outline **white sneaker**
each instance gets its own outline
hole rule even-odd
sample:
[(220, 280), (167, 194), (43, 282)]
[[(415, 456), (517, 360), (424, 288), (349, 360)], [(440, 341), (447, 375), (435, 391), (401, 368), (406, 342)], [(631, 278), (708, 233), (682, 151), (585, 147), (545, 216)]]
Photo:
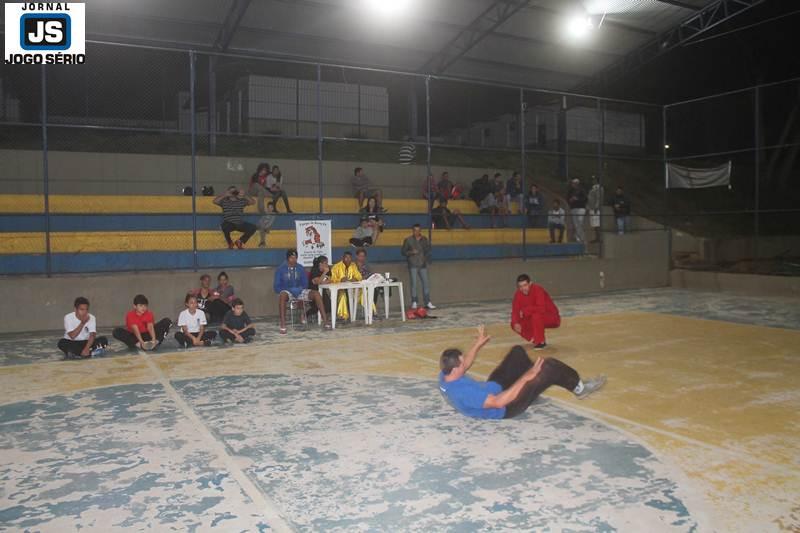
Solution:
[(418, 307), (417, 303), (416, 302), (412, 302), (411, 307), (412, 310), (416, 310)]
[(601, 375), (594, 378), (589, 379), (583, 383), (584, 385), (582, 392), (575, 395), (577, 398), (582, 400), (586, 398), (596, 391), (600, 389), (606, 384), (607, 380), (606, 375)]
[(436, 308), (436, 306), (430, 302), (429, 302), (426, 307), (431, 310), (437, 309)]

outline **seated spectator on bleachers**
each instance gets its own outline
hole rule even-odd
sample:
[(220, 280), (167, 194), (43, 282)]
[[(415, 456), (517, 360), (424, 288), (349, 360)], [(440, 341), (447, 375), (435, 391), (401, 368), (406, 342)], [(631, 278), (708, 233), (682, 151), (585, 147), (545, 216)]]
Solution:
[[(363, 281), (357, 266), (353, 262), (352, 252), (347, 251), (343, 253), (341, 261), (333, 265), (331, 272), (331, 282), (336, 283), (356, 281)], [(349, 320), (349, 301), (347, 291), (341, 291), (339, 297), (337, 304), (337, 317), (343, 320)]]
[(262, 248), (266, 247), (266, 236), (270, 231), (275, 221), (276, 217), (275, 204), (271, 200), (266, 206), (266, 213), (260, 217), (257, 227), (259, 232), (260, 238), (258, 246)]
[(270, 173), (270, 167), (269, 163), (264, 162), (259, 164), (256, 171), (251, 177), (248, 187), (247, 196), (251, 198), (255, 197), (257, 200), (257, 206), (258, 212), (263, 214), (265, 211), (265, 197), (267, 193), (267, 180)]
[(369, 225), (369, 218), (363, 215), (360, 220), (360, 225), (354, 229), (353, 237), (349, 241), (352, 247), (360, 248), (373, 245), (377, 238), (374, 228)]
[(550, 243), (556, 243), (555, 232), (558, 229), (558, 244), (563, 242), (564, 231), (566, 222), (566, 214), (564, 209), (562, 208), (559, 200), (555, 199), (552, 204), (552, 208), (548, 213), (548, 225), (550, 237)]
[[(217, 196), (212, 202), (223, 209), (221, 228), (229, 249), (235, 247), (242, 249), (247, 240), (255, 233), (257, 229), (255, 225), (244, 221), (244, 208), (249, 205), (253, 205), (255, 202), (251, 197), (241, 197), (237, 186), (230, 186), (225, 194)], [(241, 237), (234, 242), (230, 235), (232, 231), (237, 231), (242, 233)]]
[(278, 165), (274, 165), (271, 172), (267, 177), (266, 186), (267, 190), (271, 196), (276, 211), (277, 213), (277, 201), (280, 197), (282, 199), (287, 213), (293, 213), (289, 206), (288, 197), (285, 191), (282, 173)]
[(498, 172), (494, 174), (492, 185), (493, 185), (493, 191), (495, 194), (502, 193), (505, 197), (506, 190), (505, 183), (502, 177), (501, 173)]
[[(469, 195), (470, 199), (474, 201), (476, 205), (480, 208), (487, 196), (492, 195), (494, 188), (493, 184), (490, 180), (488, 174), (484, 174), (477, 180), (473, 181)], [(494, 203), (493, 199), (491, 203)]]
[(309, 280), (304, 268), (298, 264), (298, 255), (296, 249), (289, 249), (286, 253), (286, 260), (276, 269), (273, 284), (273, 290), (279, 296), (280, 334), (287, 334), (286, 321), (286, 311), (289, 303), (295, 300), (301, 301), (302, 314), (301, 319), (305, 323), (306, 315), (306, 302), (314, 302), (320, 311), (324, 323), (328, 320), (319, 291), (315, 293), (309, 289)]
[(451, 210), (447, 208), (448, 202), (446, 199), (440, 199), (438, 205), (432, 211), (432, 220), (435, 226), (435, 227), (444, 228), (450, 231), (456, 219), (464, 229), (472, 229), (465, 221), (461, 213), (458, 209)]
[(453, 182), (449, 179), (449, 173), (446, 171), (441, 174), (440, 180), (437, 185), (438, 194), (439, 199), (443, 199), (448, 201), (453, 199), (454, 186)]
[(518, 172), (514, 172), (506, 184), (505, 189), (506, 197), (506, 203), (510, 212), (512, 205), (516, 202), (519, 213), (523, 213), (524, 210), (523, 205), (524, 205), (523, 186), (520, 173)]
[[(197, 298), (198, 308), (199, 309), (204, 312), (207, 322), (212, 322), (212, 315), (208, 305), (212, 297), (213, 291), (210, 286), (211, 278), (207, 273), (200, 276), (200, 287), (189, 292)], [(218, 318), (221, 320), (222, 315)]]
[(256, 331), (251, 319), (244, 310), (244, 304), (241, 299), (235, 298), (231, 303), (231, 308), (226, 314), (223, 319), (220, 335), (224, 343), (230, 342), (235, 343), (248, 343), (252, 341)]
[(181, 347), (188, 348), (194, 346), (210, 346), (212, 342), (216, 337), (216, 331), (206, 331), (207, 320), (204, 312), (198, 309), (198, 297), (191, 293), (188, 293), (185, 298), (185, 305), (186, 309), (180, 313), (177, 325), (181, 330), (175, 333), (175, 339)]
[(109, 341), (104, 337), (97, 337), (96, 318), (89, 313), (89, 300), (84, 297), (77, 297), (74, 302), (74, 311), (64, 316), (64, 336), (58, 341), (58, 347), (64, 354), (66, 359), (81, 359), (104, 354)]
[(366, 176), (362, 167), (356, 167), (354, 170), (354, 175), (352, 179), (352, 184), (355, 195), (358, 201), (358, 209), (361, 210), (366, 200), (367, 200), (373, 196), (376, 200), (378, 208), (381, 212), (386, 212), (382, 205), (383, 194), (381, 189), (373, 187), (368, 177)]
[(536, 184), (531, 184), (528, 193), (525, 198), (524, 208), (527, 215), (528, 227), (535, 228), (545, 227), (544, 219), (545, 205), (544, 197)]
[(235, 298), (235, 289), (230, 283), (229, 278), (226, 272), (223, 271), (218, 274), (218, 286), (212, 291), (211, 296), (206, 304), (206, 309), (211, 315), (210, 323), (217, 323), (221, 322), (224, 315), (231, 309), (231, 303)]
[(360, 213), (368, 218), (369, 222), (369, 226), (373, 228), (373, 246), (376, 242), (380, 232), (381, 234), (384, 230), (385, 225), (383, 219), (379, 216), (381, 211), (378, 207), (377, 200), (373, 197), (368, 200), (366, 206), (360, 210)]
[(147, 298), (140, 294), (133, 299), (133, 309), (126, 314), (125, 321), (126, 327), (113, 329), (113, 337), (127, 345), (130, 349), (139, 348), (145, 350), (152, 350), (162, 343), (172, 324), (172, 320), (165, 318), (156, 323), (153, 313), (148, 309), (149, 303)]

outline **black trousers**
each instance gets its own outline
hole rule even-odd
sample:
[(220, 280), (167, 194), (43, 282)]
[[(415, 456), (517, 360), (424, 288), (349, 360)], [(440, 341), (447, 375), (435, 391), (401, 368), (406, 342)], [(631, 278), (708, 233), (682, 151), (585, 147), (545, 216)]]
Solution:
[[(550, 224), (549, 226), (550, 242), (553, 243), (557, 242), (562, 244), (564, 233), (564, 226), (562, 225)], [(558, 239), (556, 242), (555, 232), (557, 228), (558, 232)]]
[[(175, 339), (181, 347), (189, 347), (193, 346), (192, 340), (181, 331), (175, 333), (174, 337)], [(208, 341), (209, 343), (215, 339), (218, 334), (214, 331), (205, 330), (200, 340), (204, 342)]]
[[(142, 339), (146, 341), (155, 340), (160, 344), (162, 343), (172, 323), (171, 319), (165, 318), (154, 324), (154, 330), (156, 335), (156, 339), (151, 339), (149, 332), (141, 332)], [(115, 328), (112, 334), (114, 338), (124, 343), (130, 348), (134, 348), (139, 341), (133, 333), (124, 328)]]
[[(548, 388), (553, 384), (572, 391), (577, 387), (580, 380), (578, 373), (573, 368), (554, 358), (546, 358), (538, 375), (526, 384), (516, 399), (506, 406), (505, 418), (512, 418), (522, 413)], [(500, 364), (491, 374), (488, 379), (501, 385), (504, 391), (510, 387), (527, 371), (534, 365), (524, 348), (515, 345)]]
[(247, 222), (234, 223), (226, 221), (222, 221), (221, 228), (228, 246), (233, 244), (233, 242), (230, 235), (232, 231), (237, 231), (243, 233), (239, 240), (243, 243), (247, 242), (257, 230), (256, 226)]
[(358, 247), (370, 246), (374, 243), (372, 237), (366, 237), (363, 239), (351, 238), (349, 242), (355, 246)]
[(226, 313), (231, 309), (228, 304), (221, 300), (217, 299), (218, 300), (212, 300), (207, 302), (204, 311), (208, 314), (207, 319), (209, 323), (221, 323)]
[[(58, 341), (58, 349), (62, 351), (67, 356), (71, 355), (80, 356), (81, 353), (86, 345), (87, 341), (73, 340), (63, 338)], [(107, 338), (103, 336), (99, 337), (96, 337), (91, 347), (92, 350), (99, 347), (105, 348), (108, 344)]]
[[(220, 336), (223, 340), (228, 341), (235, 342), (235, 336), (231, 333), (225, 330), (220, 330)], [(255, 329), (251, 328), (240, 334), (244, 338), (245, 342), (250, 342), (255, 334)]]

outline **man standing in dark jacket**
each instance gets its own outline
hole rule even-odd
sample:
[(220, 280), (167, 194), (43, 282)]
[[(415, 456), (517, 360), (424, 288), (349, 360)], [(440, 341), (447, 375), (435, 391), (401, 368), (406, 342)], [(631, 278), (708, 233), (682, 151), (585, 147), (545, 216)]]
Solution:
[(617, 228), (617, 235), (623, 235), (629, 222), (630, 208), (630, 203), (625, 195), (622, 186), (617, 186), (616, 193), (612, 202)]
[(410, 280), (410, 290), (412, 303), (411, 308), (415, 310), (418, 306), (417, 275), (422, 283), (422, 289), (424, 302), (424, 306), (431, 310), (436, 308), (430, 301), (429, 279), (427, 268), (431, 259), (431, 245), (427, 238), (422, 235), (421, 227), (418, 223), (413, 226), (413, 234), (404, 240), (401, 250), (402, 255), (407, 258)]
[(586, 211), (587, 195), (578, 178), (572, 180), (568, 191), (567, 198), (568, 204), (570, 208), (570, 214), (573, 224), (575, 241), (579, 243), (585, 242), (585, 233), (584, 224)]

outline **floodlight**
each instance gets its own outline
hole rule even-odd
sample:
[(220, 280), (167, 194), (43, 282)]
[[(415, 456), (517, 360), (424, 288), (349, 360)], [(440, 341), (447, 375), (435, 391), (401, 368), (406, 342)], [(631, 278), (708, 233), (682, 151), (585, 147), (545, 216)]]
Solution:
[(365, 0), (366, 6), (375, 12), (383, 16), (389, 16), (398, 15), (406, 11), (410, 7), (411, 0)]
[(587, 36), (594, 27), (594, 25), (591, 19), (588, 15), (576, 15), (567, 20), (566, 31), (569, 36), (574, 39), (581, 39)]

